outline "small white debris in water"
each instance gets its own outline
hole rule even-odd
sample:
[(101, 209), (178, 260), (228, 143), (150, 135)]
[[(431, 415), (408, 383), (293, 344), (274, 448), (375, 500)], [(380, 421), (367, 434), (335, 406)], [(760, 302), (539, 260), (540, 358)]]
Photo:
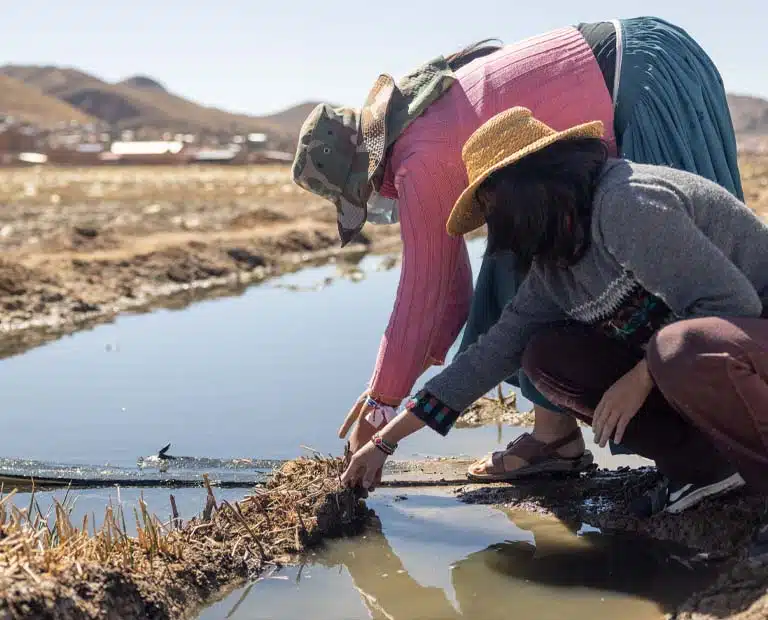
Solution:
[(605, 512), (611, 509), (612, 505), (610, 501), (605, 498), (599, 498), (597, 499), (587, 499), (583, 501), (584, 508), (590, 509), (599, 512)]
[(588, 533), (601, 533), (600, 529), (590, 525), (586, 523), (583, 523), (580, 529), (576, 532), (577, 536), (582, 536)]

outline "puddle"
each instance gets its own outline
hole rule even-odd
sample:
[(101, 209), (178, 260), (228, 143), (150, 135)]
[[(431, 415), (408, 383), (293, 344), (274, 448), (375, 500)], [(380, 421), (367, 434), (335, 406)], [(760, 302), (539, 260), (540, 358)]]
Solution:
[[(332, 266), (304, 270), (247, 290), (241, 296), (205, 301), (180, 311), (166, 310), (119, 318), (115, 323), (82, 332), (15, 357), (0, 360), (0, 391), (3, 395), (4, 424), (0, 442), (0, 470), (121, 480), (122, 487), (73, 491), (72, 522), (81, 522), (86, 513), (99, 526), (107, 504), (120, 505), (130, 515), (142, 496), (159, 519), (170, 519), (169, 495), (172, 491), (182, 519), (201, 513), (205, 499), (204, 489), (139, 489), (124, 485), (127, 479), (159, 474), (155, 468), (137, 468), (137, 457), (149, 457), (170, 441), (173, 459), (164, 476), (197, 478), (205, 471), (222, 480), (258, 480), (280, 459), (295, 458), (305, 445), (324, 453), (341, 454), (344, 444), (334, 436), (347, 411), (368, 380), (398, 282), (399, 268), (389, 268), (386, 258), (366, 257), (344, 277)], [(657, 619), (701, 585), (708, 572), (692, 570), (672, 556), (687, 557), (686, 551), (628, 538), (603, 535), (582, 524), (570, 527), (541, 516), (508, 513), (485, 506), (464, 504), (436, 490), (404, 491), (380, 489), (367, 500), (381, 518), (381, 527), (358, 539), (334, 541), (299, 567), (287, 569), (240, 590), (205, 611), (200, 618), (361, 618), (434, 619), (534, 617), (538, 619), (599, 618)], [(397, 457), (476, 456), (504, 445), (526, 429), (503, 426), (453, 430), (446, 439), (426, 431), (402, 443)], [(644, 464), (638, 457), (616, 456), (593, 445), (588, 445), (602, 466)], [(67, 494), (62, 490), (35, 494), (42, 514)], [(240, 500), (243, 489), (216, 489), (217, 499)], [(475, 271), (479, 267), (483, 241), (470, 243)], [(19, 508), (29, 506), (30, 494), (21, 492), (12, 499)], [(531, 405), (521, 398), (518, 406), (525, 411)]]
[(461, 504), (449, 495), (433, 491), (406, 493), (404, 501), (394, 490), (378, 491), (368, 502), (382, 521), (381, 531), (371, 531), (363, 538), (330, 542), (322, 551), (307, 557), (304, 565), (279, 571), (237, 591), (204, 611), (197, 620), (237, 620), (314, 618), (319, 620), (364, 619), (421, 620), (534, 618), (538, 620), (603, 619), (658, 620), (713, 578), (713, 570), (703, 565), (688, 566), (691, 554), (674, 546), (625, 536), (604, 535), (585, 524), (567, 525), (549, 517)]
[[(137, 457), (150, 455), (170, 441), (173, 455), (228, 460), (238, 457), (269, 459), (295, 458), (305, 444), (324, 453), (340, 454), (344, 446), (335, 434), (349, 407), (365, 386), (376, 356), (380, 336), (387, 322), (399, 277), (399, 268), (380, 269), (386, 257), (365, 257), (355, 269), (365, 273), (365, 279), (339, 277), (317, 292), (295, 292), (284, 287), (310, 287), (338, 274), (336, 266), (308, 269), (247, 290), (242, 296), (206, 301), (180, 311), (166, 310), (119, 318), (115, 323), (75, 334), (22, 355), (0, 361), (0, 391), (3, 395), (3, 432), (0, 436), (0, 455), (8, 459), (1, 464), (4, 469), (29, 471), (29, 461), (60, 467), (86, 466), (99, 471), (117, 471), (117, 477), (136, 467)], [(426, 431), (404, 442), (397, 456), (454, 455), (475, 456), (508, 443), (521, 429), (504, 427), (455, 430), (445, 438)], [(470, 243), (475, 272), (479, 267), (484, 241)], [(619, 465), (638, 461), (624, 458), (605, 461)], [(179, 462), (173, 462), (169, 473), (181, 471)], [(520, 409), (528, 409), (531, 404), (521, 400)], [(596, 451), (602, 459), (608, 451)]]

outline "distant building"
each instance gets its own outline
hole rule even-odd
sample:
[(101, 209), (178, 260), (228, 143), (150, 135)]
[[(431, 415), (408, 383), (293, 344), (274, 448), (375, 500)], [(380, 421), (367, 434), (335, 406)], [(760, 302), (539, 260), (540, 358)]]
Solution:
[(238, 145), (234, 144), (221, 148), (203, 148), (197, 149), (191, 157), (190, 162), (193, 163), (238, 164), (246, 163), (247, 159), (247, 152)]
[(107, 162), (134, 164), (158, 164), (187, 163), (190, 155), (185, 148), (186, 144), (180, 141), (116, 141), (111, 144), (108, 152), (102, 155), (101, 160)]

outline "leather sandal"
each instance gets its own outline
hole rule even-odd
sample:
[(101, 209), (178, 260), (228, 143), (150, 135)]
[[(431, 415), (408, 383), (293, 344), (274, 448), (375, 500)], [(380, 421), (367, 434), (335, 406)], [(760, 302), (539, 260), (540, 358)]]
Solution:
[[(594, 460), (592, 453), (587, 449), (578, 457), (564, 457), (557, 454), (557, 450), (580, 438), (580, 431), (577, 429), (566, 436), (551, 443), (547, 443), (537, 440), (529, 433), (524, 433), (508, 444), (505, 450), (494, 452), (491, 456), (491, 467), (486, 466), (485, 471), (481, 474), (471, 470), (479, 461), (472, 465), (466, 474), (470, 480), (481, 482), (494, 481), (509, 481), (533, 476), (538, 474), (567, 472), (574, 473), (583, 471), (590, 467)], [(528, 463), (515, 469), (507, 470), (504, 463), (504, 456), (516, 456)]]

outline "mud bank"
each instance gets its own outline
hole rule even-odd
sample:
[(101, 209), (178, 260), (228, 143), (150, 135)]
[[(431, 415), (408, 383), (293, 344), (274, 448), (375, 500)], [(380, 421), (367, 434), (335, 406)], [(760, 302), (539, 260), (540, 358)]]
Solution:
[(343, 251), (339, 246), (334, 208), (302, 191), (291, 182), (287, 166), (255, 166), (243, 168), (201, 167), (185, 168), (80, 168), (0, 169), (0, 250), (4, 254), (0, 264), (0, 356), (15, 353), (60, 336), (114, 318), (118, 313), (162, 307), (180, 307), (200, 299), (241, 292), (246, 286), (299, 268), (374, 252), (396, 252), (399, 242), (399, 227), (370, 227)]
[[(141, 506), (133, 516), (107, 512), (106, 525), (97, 533), (88, 535), (88, 521), (77, 527), (63, 514), (55, 514), (55, 525), (31, 524), (24, 514), (4, 504), (0, 520), (0, 618), (94, 619), (98, 618), (157, 619), (193, 617), (203, 604), (209, 603), (260, 574), (267, 567), (294, 563), (302, 552), (328, 538), (358, 533), (372, 515), (358, 495), (339, 487), (340, 459), (303, 459), (285, 463), (267, 484), (238, 503), (217, 502), (211, 490), (205, 514), (186, 523), (173, 519), (163, 525)], [(743, 492), (706, 503), (679, 516), (661, 515), (644, 521), (626, 516), (628, 499), (657, 481), (659, 475), (651, 468), (628, 470), (595, 470), (576, 477), (546, 479), (531, 483), (479, 485), (463, 483), (467, 462), (450, 458), (430, 461), (391, 463), (382, 485), (402, 488), (395, 500), (407, 500), (409, 485), (441, 486), (463, 503), (496, 505), (508, 509), (550, 514), (575, 531), (585, 524), (600, 528), (604, 534), (631, 532), (641, 537), (674, 542), (701, 553), (685, 559), (669, 558), (695, 569), (699, 561), (719, 568), (721, 575), (714, 585), (692, 596), (669, 617), (681, 620), (764, 618), (768, 603), (768, 563), (745, 560), (746, 545), (765, 508), (765, 499)], [(138, 538), (130, 538), (124, 533), (126, 519), (136, 519)]]
[[(306, 266), (367, 253), (399, 252), (400, 226), (366, 226), (361, 236), (342, 251), (339, 246), (334, 207), (293, 185), (288, 166), (237, 167), (202, 166), (174, 167), (129, 167), (0, 169), (0, 309), (0, 357), (17, 353), (60, 336), (110, 320), (122, 312), (144, 311), (156, 307), (182, 307), (200, 299), (240, 293), (248, 285)], [(765, 159), (753, 158), (741, 162), (747, 203), (759, 213), (768, 214), (768, 164)]]
[[(103, 529), (89, 535), (87, 518), (81, 527), (72, 524), (60, 506), (56, 507), (55, 525), (46, 525), (46, 519), (36, 518), (31, 524), (26, 514), (4, 504), (0, 532), (0, 619), (81, 619), (112, 618), (124, 620), (188, 618), (201, 604), (256, 575), (267, 566), (279, 565), (325, 538), (352, 533), (359, 529), (367, 513), (364, 504), (350, 491), (339, 488), (340, 460), (304, 458), (286, 463), (265, 486), (236, 504), (218, 503), (209, 487), (208, 503), (202, 516), (183, 523), (174, 518), (167, 525), (150, 516), (143, 505), (132, 515), (108, 512)], [(138, 538), (126, 536), (126, 519), (136, 519)]]
[(516, 396), (514, 392), (507, 394), (502, 394), (500, 386), (495, 397), (483, 397), (468, 408), (457, 421), (456, 428), (476, 428), (484, 426), (503, 424), (513, 426), (520, 426), (533, 427), (534, 418), (533, 411), (521, 411), (517, 410)]

